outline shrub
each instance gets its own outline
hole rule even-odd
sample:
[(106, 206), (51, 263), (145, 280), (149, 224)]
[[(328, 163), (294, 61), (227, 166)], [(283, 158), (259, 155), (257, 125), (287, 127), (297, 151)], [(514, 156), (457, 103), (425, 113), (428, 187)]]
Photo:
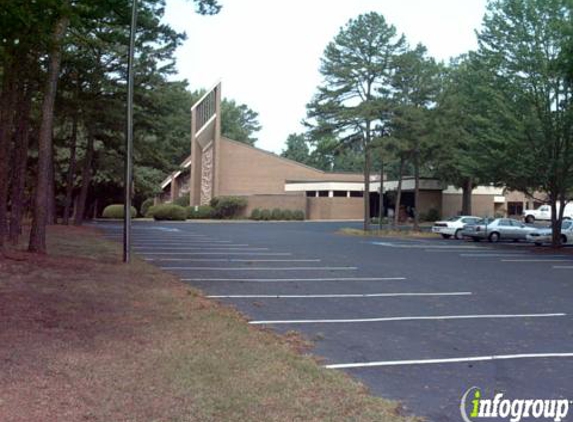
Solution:
[(423, 219), (422, 220), (422, 215), (420, 215), (420, 220), (423, 221), (433, 222), (439, 220), (440, 218), (440, 214), (438, 210), (434, 208), (430, 208), (425, 214)]
[[(113, 204), (108, 206), (103, 210), (102, 216), (103, 218), (124, 219), (124, 204)], [(135, 207), (131, 206), (131, 218), (136, 218), (137, 214)]]
[(293, 211), (286, 209), (288, 210), (283, 210), (282, 215), (282, 219), (285, 220), (293, 220)]
[(247, 204), (247, 199), (240, 197), (230, 197), (217, 197), (212, 199), (210, 204), (214, 211), (214, 217), (216, 218), (227, 219), (237, 217), (241, 211), (245, 208)]
[(296, 220), (301, 221), (305, 219), (305, 215), (303, 211), (301, 210), (295, 210), (293, 213), (293, 219)]
[(175, 204), (162, 204), (153, 207), (152, 213), (155, 220), (165, 220), (182, 221), (186, 220), (187, 212), (185, 208)]
[(261, 219), (261, 210), (258, 208), (256, 208), (252, 210), (250, 217), (250, 219), (257, 221)]
[(188, 207), (186, 207), (187, 213), (187, 218), (192, 219), (207, 219), (212, 218), (214, 212), (212, 207), (208, 205), (202, 205), (197, 207), (197, 211), (194, 206)]
[(276, 208), (272, 210), (271, 215), (271, 219), (274, 220), (282, 220), (283, 214), (281, 210), (282, 209)]
[(173, 202), (173, 204), (185, 207), (189, 206), (190, 202), (190, 194), (188, 193), (180, 197), (176, 198)]
[(271, 220), (271, 212), (267, 209), (265, 209), (261, 211), (261, 215), (260, 219), (264, 221), (268, 221)]
[(149, 209), (154, 204), (154, 200), (153, 198), (149, 198), (145, 200), (144, 200), (140, 207), (140, 215), (145, 216), (146, 216)]

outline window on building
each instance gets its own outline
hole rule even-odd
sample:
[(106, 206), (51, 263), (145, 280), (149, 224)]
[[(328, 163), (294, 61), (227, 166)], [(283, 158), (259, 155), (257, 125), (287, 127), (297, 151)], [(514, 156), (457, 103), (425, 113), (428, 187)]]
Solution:
[(346, 197), (347, 195), (347, 191), (334, 191), (333, 194), (334, 197)]
[(512, 216), (521, 215), (523, 212), (523, 203), (521, 202), (508, 202), (507, 205), (508, 215), (514, 215)]
[(351, 191), (350, 194), (351, 197), (363, 197), (363, 192), (361, 191)]
[(316, 191), (306, 191), (306, 196), (309, 197), (316, 197)]
[(329, 191), (319, 191), (319, 197), (328, 197), (329, 195)]

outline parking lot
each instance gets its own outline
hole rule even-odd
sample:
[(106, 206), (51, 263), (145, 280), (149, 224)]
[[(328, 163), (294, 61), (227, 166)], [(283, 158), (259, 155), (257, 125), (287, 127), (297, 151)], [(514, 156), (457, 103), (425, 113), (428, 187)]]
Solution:
[[(374, 394), (401, 401), (407, 410), (435, 422), (460, 421), (460, 397), (472, 386), (480, 387), (485, 396), (501, 391), (509, 398), (572, 399), (573, 359), (573, 255), (570, 248), (558, 252), (522, 243), (482, 243), (437, 239), (392, 239), (346, 236), (334, 233), (341, 227), (351, 227), (351, 223), (173, 223), (135, 222), (133, 232), (133, 251), (151, 263), (179, 276), (181, 280), (203, 290), (206, 295), (234, 306), (246, 315), (251, 324), (275, 329), (280, 332), (299, 331), (316, 344), (313, 353), (323, 358), (323, 365), (330, 370), (344, 370), (366, 383)], [(121, 242), (121, 224), (99, 223), (108, 237)]]

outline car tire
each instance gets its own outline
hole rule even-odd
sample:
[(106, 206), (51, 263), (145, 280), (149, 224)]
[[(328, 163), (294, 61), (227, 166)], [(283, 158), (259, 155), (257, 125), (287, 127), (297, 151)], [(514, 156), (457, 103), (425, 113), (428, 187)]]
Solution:
[(495, 232), (494, 232), (490, 234), (488, 238), (490, 242), (495, 243), (496, 243), (500, 240), (500, 236), (499, 233)]
[(463, 240), (462, 229), (458, 229), (456, 230), (454, 235), (455, 239), (459, 240)]
[(448, 239), (452, 236), (451, 235), (445, 234), (441, 234), (441, 235), (444, 239)]
[(525, 222), (529, 224), (533, 224), (535, 221), (535, 217), (531, 215), (528, 215), (527, 217), (526, 215)]

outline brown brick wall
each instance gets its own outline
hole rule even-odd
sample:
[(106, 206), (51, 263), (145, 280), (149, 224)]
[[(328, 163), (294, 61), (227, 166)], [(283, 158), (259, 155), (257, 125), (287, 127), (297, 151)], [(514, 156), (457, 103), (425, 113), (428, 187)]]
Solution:
[(420, 191), (419, 196), (419, 204), (417, 208), (419, 213), (427, 213), (431, 209), (437, 209), (441, 216), (442, 206), (442, 191)]
[[(474, 195), (472, 197), (472, 214), (478, 216), (494, 216), (494, 212), (498, 212), (494, 209), (494, 195)], [(446, 218), (460, 214), (462, 207), (462, 194), (450, 194), (442, 193), (442, 218)]]
[(281, 194), (285, 193), (285, 180), (299, 180), (320, 181), (324, 180), (343, 181), (362, 181), (362, 176), (358, 174), (339, 174), (323, 172), (292, 161), (284, 159), (275, 155), (253, 147), (230, 140), (222, 138), (219, 159), (219, 165), (218, 196), (230, 195)]
[(307, 198), (307, 219), (313, 220), (316, 219), (331, 219), (335, 220), (340, 219), (362, 219), (364, 206), (363, 198), (341, 198), (337, 197), (333, 198), (323, 197)]

